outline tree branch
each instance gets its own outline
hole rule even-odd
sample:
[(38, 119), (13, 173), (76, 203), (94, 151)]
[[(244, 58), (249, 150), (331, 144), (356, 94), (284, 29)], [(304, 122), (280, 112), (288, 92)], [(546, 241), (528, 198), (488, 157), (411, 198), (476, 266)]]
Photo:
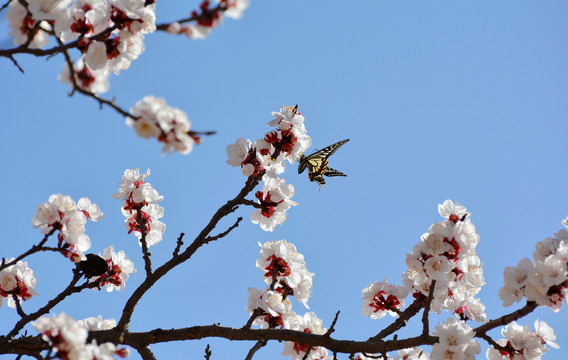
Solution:
[(262, 178), (263, 173), (259, 173), (256, 177), (252, 176), (248, 178), (244, 186), (236, 197), (219, 208), (210, 221), (187, 249), (177, 256), (173, 256), (170, 260), (154, 271), (151, 276), (147, 276), (143, 283), (137, 288), (125, 304), (121, 318), (117, 324), (117, 328), (122, 331), (126, 329), (136, 306), (141, 297), (163, 276), (176, 266), (186, 261), (202, 246), (214, 239), (208, 236), (222, 218), (235, 211), (245, 198), (258, 184)]
[(429, 335), (429, 314), (431, 303), (433, 299), (436, 285), (436, 280), (432, 280), (430, 284), (430, 287), (427, 300), (426, 301), (425, 305), (422, 319), (423, 325), (422, 335), (426, 336)]
[[(9, 57), (14, 54), (29, 54), (40, 57), (52, 55), (60, 53), (68, 49), (75, 48), (79, 46), (79, 42), (85, 38), (81, 38), (66, 44), (56, 46), (52, 48), (43, 50), (45, 49), (30, 48), (24, 45), (21, 45), (15, 48), (7, 49), (0, 49), (0, 56), (5, 57)], [(100, 40), (113, 31), (117, 28), (117, 25), (113, 25), (113, 26), (106, 29), (100, 33), (86, 39), (93, 40)]]
[(142, 215), (141, 206), (136, 208), (137, 215), (138, 229), (141, 234), (140, 242), (143, 254), (143, 258), (145, 265), (146, 276), (149, 277), (152, 275), (151, 260), (150, 256), (151, 256), (146, 239), (146, 221)]
[(503, 326), (508, 324), (520, 318), (525, 316), (533, 311), (538, 306), (534, 301), (529, 301), (524, 307), (518, 310), (511, 313), (490, 321), (474, 329), (475, 337), (481, 337), (489, 331), (499, 326)]
[(376, 335), (367, 340), (371, 342), (376, 342), (380, 341), (387, 336), (397, 331), (401, 328), (405, 326), (408, 320), (418, 313), (423, 306), (424, 297), (421, 293), (410, 306), (390, 325), (381, 331)]
[(56, 228), (53, 228), (49, 233), (45, 234), (44, 238), (36, 245), (32, 246), (32, 248), (21, 255), (17, 257), (12, 261), (8, 263), (4, 263), (4, 260), (0, 266), (0, 271), (17, 263), (17, 262), (34, 253), (45, 250), (50, 250), (54, 248), (44, 248), (43, 246), (47, 241), (50, 236), (56, 231)]
[(156, 360), (156, 358), (153, 353), (149, 347), (150, 346), (140, 346), (142, 347), (137, 347), (135, 348), (142, 358), (144, 360)]
[(241, 217), (239, 217), (235, 223), (225, 231), (215, 236), (211, 237), (209, 236), (205, 239), (206, 243), (217, 240), (217, 239), (222, 238), (229, 234), (234, 228), (238, 227), (239, 223), (244, 219)]
[(175, 248), (173, 253), (172, 256), (174, 257), (178, 256), (180, 250), (184, 243), (183, 242), (183, 238), (185, 234), (184, 233), (180, 233), (180, 235), (177, 240), (176, 244), (176, 248)]
[(249, 351), (246, 357), (245, 356), (245, 360), (252, 360), (253, 357), (256, 352), (267, 344), (268, 343), (264, 340), (258, 340), (255, 344)]
[(30, 314), (23, 317), (17, 322), (15, 326), (6, 336), (7, 339), (11, 339), (18, 334), (19, 331), (28, 323), (37, 319), (41, 316), (48, 313), (50, 310), (62, 301), (67, 297), (73, 294), (81, 291), (85, 289), (90, 288), (98, 287), (101, 280), (97, 281), (91, 283), (87, 282), (81, 286), (75, 287), (75, 284), (80, 280), (81, 276), (78, 271), (74, 271), (72, 280), (65, 290), (64, 290), (54, 298), (47, 303), (46, 305), (35, 312)]
[[(213, 337), (226, 339), (234, 341), (255, 341), (264, 340), (289, 341), (312, 346), (322, 346), (333, 352), (350, 354), (359, 352), (370, 353), (383, 353), (423, 345), (432, 345), (438, 341), (438, 337), (422, 336), (401, 340), (390, 340), (382, 342), (339, 340), (326, 336), (285, 329), (238, 329), (213, 325), (166, 330), (158, 329), (146, 332), (121, 332), (117, 329), (97, 331), (90, 331), (87, 343), (95, 339), (98, 343), (111, 342), (130, 346), (136, 348), (148, 345), (173, 341), (195, 340)], [(46, 344), (40, 336), (19, 338), (9, 341), (5, 338), (0, 338), (0, 354), (14, 353), (14, 348), (21, 352), (24, 347), (29, 351), (39, 352), (46, 349)]]

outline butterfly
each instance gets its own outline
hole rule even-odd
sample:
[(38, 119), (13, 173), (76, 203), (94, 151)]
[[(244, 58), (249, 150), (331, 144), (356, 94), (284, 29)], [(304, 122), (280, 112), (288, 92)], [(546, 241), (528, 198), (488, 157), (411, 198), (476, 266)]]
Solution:
[(308, 167), (309, 177), (310, 181), (318, 183), (321, 191), (321, 186), (326, 184), (325, 180), (323, 176), (333, 177), (338, 176), (347, 176), (347, 175), (337, 170), (328, 167), (328, 158), (333, 154), (344, 144), (349, 141), (349, 139), (345, 139), (324, 148), (308, 156), (301, 155), (298, 171), (299, 175)]

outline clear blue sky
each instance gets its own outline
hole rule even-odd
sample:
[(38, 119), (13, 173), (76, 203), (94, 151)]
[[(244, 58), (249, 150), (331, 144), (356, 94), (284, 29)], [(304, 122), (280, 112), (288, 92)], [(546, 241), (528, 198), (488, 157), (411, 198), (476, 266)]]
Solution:
[[(347, 137), (352, 140), (333, 156), (330, 166), (348, 174), (347, 178), (332, 178), (321, 191), (292, 165), (283, 176), (295, 186), (297, 206), (289, 211), (287, 221), (269, 234), (247, 220), (253, 209), (242, 208), (220, 226), (221, 232), (239, 216), (246, 218), (229, 237), (200, 249), (193, 259), (162, 280), (139, 304), (130, 328), (134, 331), (213, 324), (240, 327), (246, 322), (247, 287), (264, 287), (256, 262), (259, 243), (284, 238), (295, 244), (316, 276), (310, 308), (329, 326), (337, 309), (342, 311), (333, 337), (341, 339), (367, 339), (390, 323), (390, 317), (375, 321), (361, 316), (361, 290), (377, 279), (400, 283), (406, 255), (432, 223), (440, 220), (436, 206), (448, 198), (466, 205), (482, 239), (477, 250), (483, 262), (487, 284), (479, 294), (491, 319), (523, 306), (502, 307), (497, 292), (503, 284), (503, 269), (525, 257), (533, 258), (534, 244), (562, 229), (560, 222), (568, 213), (567, 168), (568, 3), (561, 1), (483, 1), (467, 2), (411, 1), (253, 1), (241, 20), (226, 19), (204, 42), (159, 33), (145, 37), (146, 52), (118, 77), (112, 76), (107, 98), (116, 96), (118, 105), (128, 108), (147, 94), (166, 98), (168, 104), (185, 110), (197, 130), (219, 130), (189, 155), (160, 155), (160, 144), (138, 138), (120, 115), (82, 96), (67, 97), (68, 87), (56, 80), (64, 64), (61, 55), (48, 60), (25, 56), (16, 57), (27, 73), (23, 75), (5, 58), (0, 69), (3, 139), (0, 145), (4, 205), (0, 211), (5, 226), (1, 257), (17, 256), (42, 238), (30, 224), (37, 207), (53, 193), (69, 194), (76, 200), (85, 195), (100, 206), (106, 218), (86, 226), (95, 253), (111, 245), (126, 252), (139, 269), (122, 293), (88, 292), (72, 298), (55, 309), (77, 318), (100, 315), (119, 319), (122, 304), (143, 278), (143, 264), (137, 240), (126, 232), (119, 201), (112, 199), (125, 168), (152, 169), (148, 180), (164, 197), (166, 231), (163, 242), (151, 249), (155, 266), (170, 256), (180, 232), (186, 233), (186, 243), (199, 233), (217, 208), (236, 195), (245, 181), (239, 170), (227, 165), (225, 147), (239, 136), (256, 140), (264, 135), (271, 110), (298, 103), (315, 150)], [(29, 257), (28, 262), (37, 274), (39, 296), (25, 304), (26, 312), (41, 306), (70, 281), (72, 263), (54, 254)], [(212, 343), (213, 359), (244, 358), (252, 344), (211, 340), (173, 343), (152, 347), (158, 358), (202, 357), (206, 343)], [(568, 343), (567, 307), (557, 314), (542, 308), (519, 322), (532, 325), (537, 317), (554, 327), (561, 349), (549, 352), (544, 359), (565, 359)], [(181, 18), (198, 5), (157, 1), (158, 23)], [(284, 347), (276, 342), (259, 351), (254, 359), (275, 359)], [(17, 318), (14, 309), (0, 308), (0, 331)], [(3, 18), (0, 47), (10, 47), (6, 22)], [(420, 331), (411, 324), (403, 334), (413, 336)], [(302, 306), (294, 302), (294, 311), (304, 313)]]

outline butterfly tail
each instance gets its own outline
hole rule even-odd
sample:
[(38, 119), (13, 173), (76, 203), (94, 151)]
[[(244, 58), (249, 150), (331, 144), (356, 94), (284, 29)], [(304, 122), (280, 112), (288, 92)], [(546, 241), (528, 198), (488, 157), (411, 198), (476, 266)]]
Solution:
[(333, 177), (342, 176), (346, 177), (347, 175), (337, 170), (327, 167), (323, 173), (323, 175), (330, 177)]

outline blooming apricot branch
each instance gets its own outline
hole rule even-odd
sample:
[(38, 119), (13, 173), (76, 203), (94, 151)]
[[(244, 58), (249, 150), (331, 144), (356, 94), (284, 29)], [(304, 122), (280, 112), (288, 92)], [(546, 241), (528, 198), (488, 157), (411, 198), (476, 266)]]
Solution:
[[(139, 332), (129, 331), (133, 314), (142, 297), (166, 274), (191, 258), (203, 246), (226, 237), (239, 226), (243, 218), (238, 216), (231, 226), (214, 233), (218, 223), (244, 205), (254, 207), (250, 219), (267, 232), (282, 222), (287, 210), (293, 205), (294, 187), (284, 181), (285, 161), (296, 162), (311, 143), (304, 126), (304, 118), (296, 107), (281, 107), (268, 126), (277, 126), (254, 143), (241, 138), (227, 147), (228, 163), (241, 169), (247, 180), (238, 194), (219, 208), (195, 238), (186, 246), (183, 233), (178, 236), (171, 258), (153, 269), (149, 247), (165, 243), (164, 209), (157, 204), (164, 198), (147, 180), (151, 171), (126, 170), (114, 198), (122, 200), (121, 210), (125, 218), (127, 232), (135, 235), (140, 246), (145, 269), (144, 278), (125, 303), (119, 321), (94, 317), (76, 321), (62, 313), (49, 315), (50, 311), (68, 297), (85, 289), (125, 291), (127, 279), (136, 274), (134, 264), (123, 251), (116, 252), (111, 245), (100, 255), (83, 253), (92, 245), (84, 227), (88, 220), (97, 221), (104, 217), (99, 207), (84, 197), (76, 203), (68, 196), (53, 194), (46, 203), (40, 204), (32, 222), (46, 237), (23, 255), (0, 262), (0, 305), (7, 301), (9, 307), (15, 308), (20, 319), (6, 336), (0, 336), (0, 354), (8, 353), (47, 358), (76, 359), (109, 359), (128, 356), (128, 346), (136, 350), (143, 359), (154, 359), (150, 345), (172, 341), (201, 339), (211, 337), (254, 342), (245, 358), (250, 359), (271, 340), (283, 342), (282, 355), (293, 359), (326, 360), (336, 359), (338, 354), (348, 354), (351, 359), (398, 359), (403, 360), (452, 359), (474, 359), (481, 351), (481, 339), (490, 347), (485, 354), (489, 360), (538, 360), (551, 348), (558, 347), (553, 329), (543, 321), (537, 320), (533, 328), (516, 322), (539, 307), (550, 307), (555, 313), (560, 311), (568, 293), (568, 231), (563, 230), (537, 244), (534, 260), (522, 259), (518, 266), (505, 268), (505, 285), (499, 294), (506, 307), (525, 299), (526, 306), (494, 319), (488, 319), (480, 299), (475, 297), (485, 283), (481, 262), (476, 250), (480, 237), (469, 213), (463, 205), (447, 200), (437, 207), (442, 220), (431, 225), (406, 257), (407, 270), (402, 274), (402, 285), (391, 284), (387, 279), (373, 282), (362, 290), (362, 315), (378, 320), (390, 315), (395, 321), (364, 341), (331, 338), (338, 320), (338, 311), (328, 329), (314, 311), (297, 314), (293, 309), (296, 301), (307, 309), (312, 292), (314, 273), (309, 271), (307, 261), (293, 244), (284, 239), (262, 243), (256, 265), (261, 272), (262, 288), (248, 288), (247, 313), (240, 328), (206, 325), (164, 330), (160, 328)], [(57, 251), (76, 264), (70, 284), (59, 294), (37, 310), (27, 310), (27, 299), (39, 295), (34, 289), (37, 283), (35, 275), (24, 259), (40, 251)], [(422, 326), (413, 337), (399, 338), (396, 332), (421, 312)], [(28, 323), (33, 326), (40, 336), (18, 335)], [(449, 315), (444, 321), (431, 325), (430, 312)], [(502, 325), (502, 339), (493, 339), (487, 332)], [(45, 247), (50, 236), (56, 237), (56, 247)], [(257, 203), (246, 198), (254, 193)], [(254, 192), (261, 182), (264, 190)], [(206, 357), (211, 357), (211, 350), (206, 350)], [(409, 295), (414, 299), (407, 307)], [(430, 352), (420, 346), (431, 346)], [(77, 285), (84, 276), (85, 283)]]
[[(63, 53), (65, 64), (59, 80), (71, 86), (70, 97), (77, 92), (92, 98), (101, 106), (108, 106), (125, 117), (128, 125), (136, 128), (138, 135), (146, 138), (155, 137), (164, 144), (164, 152), (179, 151), (185, 154), (190, 152), (193, 144), (201, 142), (200, 136), (215, 134), (209, 130), (204, 132), (190, 130), (190, 122), (181, 110), (169, 108), (161, 98), (162, 104), (158, 107), (154, 106), (154, 111), (173, 113), (173, 117), (149, 120), (137, 112), (136, 106), (129, 111), (116, 104), (115, 100), (104, 99), (99, 95), (110, 90), (109, 78), (111, 73), (118, 74), (128, 68), (132, 61), (136, 60), (144, 50), (144, 37), (154, 32), (157, 28), (155, 24), (155, 15), (156, 5), (154, 0), (17, 0), (6, 2), (0, 11), (9, 8), (6, 14), (14, 44), (18, 46), (10, 49), (0, 49), (0, 56), (9, 58), (20, 71), (24, 71), (13, 56), (20, 54), (28, 54), (36, 56), (51, 56)], [(173, 23), (160, 25), (159, 30), (167, 30), (171, 33), (185, 33), (191, 38), (205, 38), (213, 28), (219, 26), (225, 15), (237, 19), (248, 6), (248, 0), (221, 0), (213, 8), (208, 0), (204, 0), (200, 6), (200, 10), (192, 12), (192, 16)], [(158, 133), (139, 132), (141, 125), (134, 125), (139, 121), (152, 125)], [(74, 49), (81, 55), (75, 62), (70, 51)], [(46, 49), (52, 38), (58, 45)], [(197, 24), (180, 25), (193, 22)]]

